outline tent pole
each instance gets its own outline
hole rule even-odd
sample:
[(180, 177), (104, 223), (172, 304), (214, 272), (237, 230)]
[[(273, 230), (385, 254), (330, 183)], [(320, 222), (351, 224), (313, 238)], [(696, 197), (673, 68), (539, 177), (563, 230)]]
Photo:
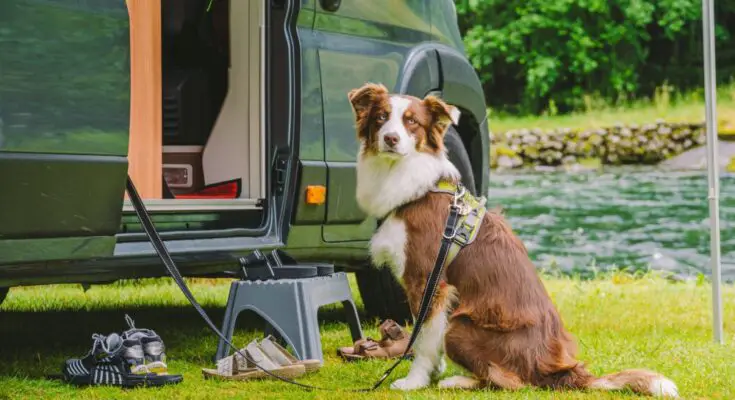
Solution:
[(723, 329), (721, 288), (720, 229), (719, 206), (719, 166), (718, 143), (716, 108), (716, 63), (715, 59), (714, 10), (713, 0), (702, 0), (703, 25), (704, 71), (705, 85), (705, 112), (707, 140), (708, 194), (710, 217), (710, 241), (712, 285), (713, 323), (713, 333), (715, 342), (723, 344)]

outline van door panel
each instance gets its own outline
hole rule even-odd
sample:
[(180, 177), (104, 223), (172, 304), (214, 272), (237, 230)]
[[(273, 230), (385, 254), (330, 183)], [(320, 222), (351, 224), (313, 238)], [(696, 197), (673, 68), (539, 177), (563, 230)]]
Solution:
[(113, 0), (86, 2), (19, 0), (2, 0), (0, 4), (0, 243), (0, 264), (25, 261), (110, 256), (114, 249), (114, 235), (119, 227), (127, 169), (130, 93), (129, 57), (129, 23), (125, 0)]
[[(380, 82), (393, 91), (398, 84), (401, 70), (411, 49), (431, 37), (431, 26), (424, 0), (343, 0), (335, 13), (324, 9), (318, 0), (314, 28), (314, 32), (318, 42), (324, 113), (324, 129), (325, 157), (328, 169), (329, 182), (327, 216), (322, 239), (328, 242), (367, 240), (372, 233), (371, 224), (358, 206), (354, 195), (355, 169), (358, 147), (355, 135), (354, 121), (347, 94), (350, 90), (367, 82)], [(350, 226), (354, 229), (350, 235), (345, 234)], [(332, 230), (330, 225), (340, 225)], [(343, 187), (349, 181), (349, 187)]]

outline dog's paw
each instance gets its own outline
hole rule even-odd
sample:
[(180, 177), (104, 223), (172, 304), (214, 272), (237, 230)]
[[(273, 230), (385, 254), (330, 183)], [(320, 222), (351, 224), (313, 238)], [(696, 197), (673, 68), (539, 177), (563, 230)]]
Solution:
[(480, 383), (478, 380), (469, 377), (461, 376), (453, 376), (438, 382), (438, 387), (442, 389), (474, 389), (479, 387)]
[(430, 378), (426, 377), (407, 376), (406, 378), (399, 379), (395, 381), (391, 384), (391, 389), (404, 390), (413, 390), (420, 389), (426, 387), (430, 384)]
[(444, 358), (441, 358), (438, 364), (434, 369), (433, 372), (433, 376), (437, 377), (442, 375), (446, 371), (447, 365), (447, 364)]

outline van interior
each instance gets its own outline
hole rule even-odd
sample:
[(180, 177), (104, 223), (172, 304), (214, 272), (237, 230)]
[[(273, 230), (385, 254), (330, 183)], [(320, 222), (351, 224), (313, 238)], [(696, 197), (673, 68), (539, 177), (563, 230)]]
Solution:
[[(244, 235), (256, 235), (265, 217), (266, 156), (264, 126), (265, 40), (265, 0), (160, 0), (127, 0), (131, 29), (131, 124), (128, 156), (129, 172), (159, 231), (203, 231), (239, 228)], [(126, 198), (123, 204), (123, 213), (118, 240), (145, 240), (130, 200)], [(160, 34), (160, 42), (150, 38)]]
[(263, 0), (162, 0), (161, 5), (161, 108), (162, 194), (160, 199), (145, 199), (146, 206), (153, 211), (171, 211), (240, 210), (259, 208), (260, 200), (265, 197), (265, 149), (263, 97), (264, 67), (264, 13)]

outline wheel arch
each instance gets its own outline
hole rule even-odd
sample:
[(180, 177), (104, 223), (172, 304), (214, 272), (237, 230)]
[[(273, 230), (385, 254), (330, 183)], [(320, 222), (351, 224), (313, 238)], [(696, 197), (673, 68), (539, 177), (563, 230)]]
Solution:
[(476, 72), (464, 54), (454, 48), (438, 43), (424, 43), (413, 48), (406, 58), (395, 88), (395, 92), (422, 97), (430, 93), (436, 94), (449, 103), (455, 106), (462, 112), (457, 130), (468, 153), (473, 169), (477, 193), (485, 194), (488, 190), (490, 141), (487, 120), (487, 110), (482, 85)]

